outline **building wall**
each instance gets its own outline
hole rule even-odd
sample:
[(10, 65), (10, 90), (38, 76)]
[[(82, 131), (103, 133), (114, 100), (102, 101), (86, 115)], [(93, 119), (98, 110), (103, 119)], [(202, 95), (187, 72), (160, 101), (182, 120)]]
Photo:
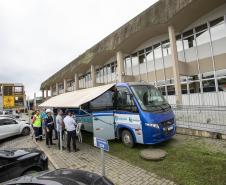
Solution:
[[(181, 32), (176, 30), (177, 34), (176, 39), (179, 63), (179, 67), (183, 104), (202, 105), (226, 105), (226, 50), (226, 22), (225, 18), (226, 12), (226, 3), (224, 5), (210, 12), (206, 15), (197, 20)], [(166, 33), (155, 38), (151, 38), (143, 43), (132, 52), (129, 54), (124, 53), (124, 64), (126, 79), (131, 80), (148, 82), (159, 88), (166, 97), (170, 103), (175, 104), (175, 92), (173, 70), (171, 58), (171, 48), (168, 35), (168, 29)], [(96, 80), (97, 84), (104, 84), (111, 83), (116, 81), (116, 74), (117, 68), (116, 57), (114, 57), (102, 63), (104, 65), (95, 66), (96, 72)], [(84, 74), (79, 74), (79, 89), (92, 87), (92, 83), (90, 69)], [(72, 91), (74, 86), (72, 82), (68, 86), (68, 91)], [(63, 93), (63, 88), (59, 88), (60, 93)]]

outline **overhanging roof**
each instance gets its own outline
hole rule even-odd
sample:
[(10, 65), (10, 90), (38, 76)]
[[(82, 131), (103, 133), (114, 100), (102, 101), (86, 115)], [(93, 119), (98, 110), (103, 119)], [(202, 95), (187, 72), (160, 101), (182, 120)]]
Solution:
[(103, 62), (115, 55), (115, 51), (121, 50), (126, 53), (130, 53), (135, 49), (141, 44), (147, 40), (151, 38), (162, 34), (167, 33), (167, 27), (172, 24), (178, 33), (196, 20), (210, 11), (225, 3), (225, 0), (161, 0), (156, 3), (137, 16), (115, 31), (71, 62), (63, 68), (57, 72), (44, 82), (41, 85), (41, 89), (48, 88), (55, 83), (60, 82), (65, 78), (73, 78), (75, 72), (84, 73), (88, 68), (91, 63)]
[(110, 84), (106, 85), (100, 86), (97, 87), (84, 89), (66, 93), (53, 97), (39, 105), (39, 107), (45, 107), (64, 108), (78, 108), (82, 105), (96, 98), (101, 95), (115, 85), (116, 84)]

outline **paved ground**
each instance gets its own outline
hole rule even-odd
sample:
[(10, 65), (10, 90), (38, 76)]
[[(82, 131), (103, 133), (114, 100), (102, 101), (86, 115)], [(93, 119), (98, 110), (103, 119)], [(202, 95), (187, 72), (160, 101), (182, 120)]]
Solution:
[[(110, 179), (117, 185), (134, 185), (132, 184), (141, 185), (169, 185), (173, 185), (174, 183), (167, 180), (159, 177), (153, 173), (148, 172), (138, 167), (132, 165), (127, 162), (106, 153), (105, 157), (106, 163), (106, 176)], [(39, 142), (40, 147), (41, 147), (52, 161), (56, 168), (64, 168), (81, 169), (101, 174), (100, 151), (92, 146), (85, 144), (78, 144), (80, 151), (75, 153), (69, 153), (66, 151), (59, 151), (55, 145), (50, 149), (46, 147), (44, 142)]]

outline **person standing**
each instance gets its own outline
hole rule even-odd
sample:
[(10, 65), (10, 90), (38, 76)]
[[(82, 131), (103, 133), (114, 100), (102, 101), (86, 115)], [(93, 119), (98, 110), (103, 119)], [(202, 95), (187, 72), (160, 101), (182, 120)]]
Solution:
[(61, 144), (62, 146), (63, 149), (64, 132), (63, 130), (64, 128), (64, 124), (62, 116), (63, 113), (61, 109), (59, 109), (57, 110), (56, 123), (56, 127), (58, 138), (58, 148), (61, 149)]
[(72, 115), (70, 111), (68, 109), (66, 112), (66, 116), (63, 121), (64, 121), (65, 127), (67, 131), (67, 146), (68, 152), (71, 152), (71, 141), (72, 139), (72, 143), (74, 152), (78, 151), (80, 150), (76, 148), (76, 123), (74, 119), (73, 120)]
[(46, 113), (45, 109), (42, 109), (41, 113), (40, 113), (42, 121), (42, 131), (44, 138), (46, 134), (45, 127), (45, 121), (48, 117)]
[(47, 115), (47, 119), (46, 117), (45, 121), (46, 137), (46, 144), (49, 148), (51, 144), (52, 145), (53, 145), (52, 138), (52, 134), (54, 127), (54, 123), (53, 118), (51, 114), (51, 110), (49, 109), (46, 110)]
[(39, 110), (36, 110), (34, 115), (32, 119), (32, 122), (35, 135), (35, 139), (36, 141), (40, 140), (41, 142), (42, 138), (42, 122)]

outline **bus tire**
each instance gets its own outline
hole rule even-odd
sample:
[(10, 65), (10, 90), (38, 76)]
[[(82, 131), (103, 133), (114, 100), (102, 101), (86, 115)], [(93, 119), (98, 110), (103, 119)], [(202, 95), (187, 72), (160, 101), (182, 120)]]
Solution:
[(122, 133), (121, 138), (124, 145), (131, 148), (134, 147), (134, 140), (132, 135), (130, 131), (126, 130), (123, 130)]

